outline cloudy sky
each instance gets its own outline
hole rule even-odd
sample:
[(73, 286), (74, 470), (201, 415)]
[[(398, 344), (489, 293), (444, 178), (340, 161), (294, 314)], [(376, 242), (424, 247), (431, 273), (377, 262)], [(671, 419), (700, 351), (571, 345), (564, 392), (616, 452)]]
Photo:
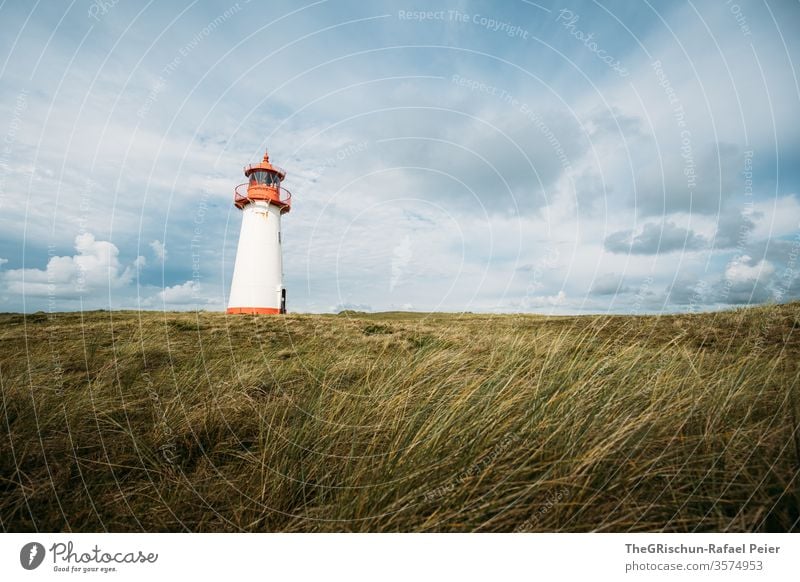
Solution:
[(71, 3), (3, 2), (0, 13), (0, 312), (107, 308), (222, 310), (226, 304), (241, 219), (232, 202), (232, 189), (243, 180), (242, 165), (259, 161), (264, 149), (289, 173), (285, 185), (294, 193), (292, 212), (284, 217), (284, 270), (290, 311), (330, 312), (343, 309), (561, 313), (694, 311), (800, 298), (800, 86), (798, 82), (800, 2), (650, 2), (368, 2), (333, 0), (310, 2), (132, 2), (128, 0), (75, 0)]

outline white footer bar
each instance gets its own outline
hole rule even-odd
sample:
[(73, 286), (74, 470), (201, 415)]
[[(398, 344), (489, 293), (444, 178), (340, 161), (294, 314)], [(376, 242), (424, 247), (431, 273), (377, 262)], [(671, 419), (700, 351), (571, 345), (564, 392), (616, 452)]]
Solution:
[(387, 580), (664, 580), (675, 579), (722, 580), (797, 580), (800, 569), (800, 536), (792, 534), (15, 534), (0, 534), (0, 572), (5, 580), (236, 580), (256, 576), (258, 580), (382, 581)]

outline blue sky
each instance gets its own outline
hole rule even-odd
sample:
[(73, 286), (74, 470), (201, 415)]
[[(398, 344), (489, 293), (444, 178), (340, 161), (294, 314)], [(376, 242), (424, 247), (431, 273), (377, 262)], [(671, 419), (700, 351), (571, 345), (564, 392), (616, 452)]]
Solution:
[(284, 217), (284, 270), (290, 311), (332, 312), (343, 309), (561, 313), (694, 311), (800, 298), (800, 170), (797, 2), (615, 3), (583, 2), (226, 2), (136, 3), (124, 0), (75, 1), (69, 4), (3, 2), (0, 13), (0, 311), (104, 309), (224, 309), (241, 221), (231, 191), (243, 180), (242, 166), (259, 160), (265, 148), (288, 173), (285, 184), (294, 194), (292, 212)]

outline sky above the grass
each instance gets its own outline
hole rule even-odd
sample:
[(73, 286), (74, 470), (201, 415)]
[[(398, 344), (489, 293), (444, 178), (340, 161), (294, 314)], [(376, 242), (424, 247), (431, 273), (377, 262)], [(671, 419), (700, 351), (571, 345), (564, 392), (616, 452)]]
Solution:
[(75, 1), (70, 3), (4, 2), (0, 15), (0, 311), (107, 309), (222, 310), (226, 304), (241, 220), (231, 198), (245, 164), (259, 161), (268, 146), (272, 161), (286, 169), (294, 207), (283, 219), (284, 273), (290, 311), (393, 310), (562, 313), (695, 311), (800, 298), (800, 88), (798, 81), (800, 4), (796, 2), (611, 3), (603, 2), (246, 2), (130, 2), (126, 0)]

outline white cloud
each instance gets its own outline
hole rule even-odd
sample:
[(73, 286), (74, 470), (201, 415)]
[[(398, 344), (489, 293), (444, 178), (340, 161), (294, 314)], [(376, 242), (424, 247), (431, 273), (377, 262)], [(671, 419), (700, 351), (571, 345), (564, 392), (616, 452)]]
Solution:
[(734, 283), (739, 283), (754, 282), (758, 280), (768, 280), (775, 270), (774, 266), (768, 260), (762, 260), (754, 264), (748, 264), (752, 262), (752, 258), (744, 254), (739, 260), (735, 260), (729, 263), (726, 269), (725, 274), (726, 279)]
[(635, 234), (631, 231), (621, 231), (613, 233), (606, 238), (605, 243), (606, 250), (616, 253), (648, 254), (665, 253), (676, 251), (690, 251), (704, 248), (707, 244), (706, 239), (693, 231), (679, 226), (671, 221), (660, 223), (646, 223), (640, 232)]
[(124, 267), (119, 259), (119, 249), (110, 241), (97, 241), (92, 233), (84, 233), (75, 237), (74, 246), (77, 253), (71, 256), (50, 256), (45, 269), (29, 268), (13, 269), (3, 273), (0, 277), (4, 290), (9, 293), (33, 296), (76, 297), (102, 289), (119, 289), (131, 283), (134, 272), (133, 266)]
[(724, 280), (721, 285), (717, 287), (716, 300), (725, 304), (751, 304), (764, 302), (775, 298), (772, 276), (775, 272), (775, 267), (770, 261), (763, 259), (757, 262), (748, 255), (744, 255), (728, 263), (725, 271)]
[(767, 239), (790, 235), (800, 230), (800, 201), (795, 193), (785, 196), (777, 197), (754, 204), (754, 212), (755, 226), (753, 234), (754, 238)]
[(155, 256), (159, 262), (164, 263), (166, 259), (167, 255), (165, 244), (158, 240), (152, 240), (149, 244)]
[(549, 306), (556, 306), (565, 305), (567, 298), (565, 292), (562, 290), (556, 294), (547, 296), (535, 296), (526, 297), (523, 301), (523, 306), (527, 308)]
[(191, 280), (183, 283), (167, 287), (160, 291), (157, 296), (160, 301), (167, 304), (178, 304), (195, 303), (199, 301), (200, 293), (200, 284), (195, 281)]

